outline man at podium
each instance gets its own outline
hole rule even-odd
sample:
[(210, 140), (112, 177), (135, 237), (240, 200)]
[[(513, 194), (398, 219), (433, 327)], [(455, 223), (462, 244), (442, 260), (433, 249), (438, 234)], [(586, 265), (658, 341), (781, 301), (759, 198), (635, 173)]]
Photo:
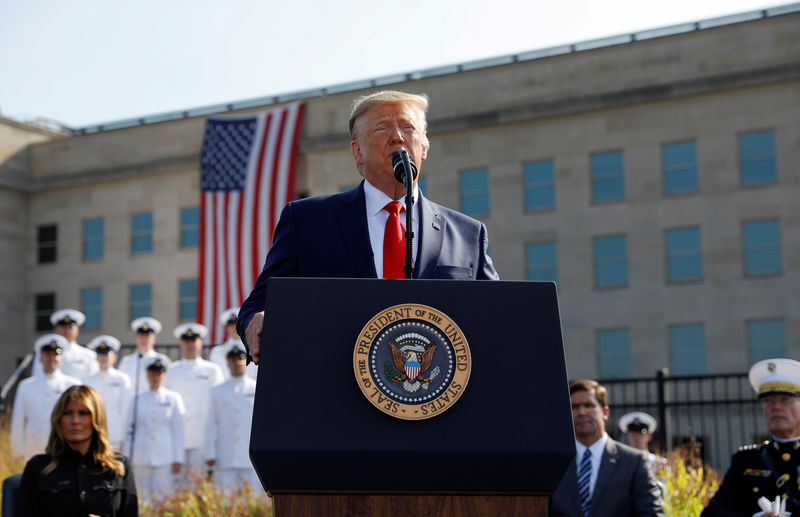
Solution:
[(414, 202), (412, 212), (414, 278), (439, 279), (499, 279), (488, 253), (488, 236), (484, 224), (458, 212), (436, 204), (424, 197), (417, 187), (418, 174), (430, 148), (427, 132), (428, 97), (396, 91), (382, 91), (355, 99), (349, 121), (352, 152), (358, 171), (365, 179), (355, 189), (342, 193), (312, 197), (291, 202), (283, 209), (274, 234), (274, 241), (256, 285), (241, 307), (237, 327), (255, 363), (259, 361), (260, 339), (263, 321), (267, 279), (274, 276), (361, 278), (403, 278), (406, 252), (405, 223), (405, 184), (394, 175), (393, 154), (404, 149), (409, 154)]

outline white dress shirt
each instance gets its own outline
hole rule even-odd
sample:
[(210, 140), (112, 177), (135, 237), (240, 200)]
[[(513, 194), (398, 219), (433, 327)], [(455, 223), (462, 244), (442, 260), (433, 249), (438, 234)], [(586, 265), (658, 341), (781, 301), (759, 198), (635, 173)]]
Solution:
[(25, 379), (18, 386), (11, 416), (10, 431), (10, 447), (13, 456), (22, 456), (26, 461), (35, 455), (44, 453), (51, 430), (51, 412), (56, 402), (63, 392), (71, 386), (81, 384), (80, 379), (66, 375), (57, 370), (51, 374), (43, 374)]
[[(227, 361), (227, 354), (231, 346), (236, 343), (243, 344), (241, 340), (228, 339), (225, 343), (215, 346), (209, 354), (209, 361), (219, 366), (223, 374), (225, 381), (231, 377)], [(258, 366), (252, 362), (247, 365), (245, 375), (255, 380), (257, 378)]]
[[(608, 439), (608, 436), (605, 432), (602, 437), (589, 447), (588, 447), (592, 455), (592, 469), (590, 479), (590, 497), (593, 495), (595, 486), (598, 478), (598, 474), (603, 454), (605, 450)], [(580, 469), (581, 460), (587, 447), (576, 440), (576, 469)]]
[[(389, 214), (384, 208), (389, 202), (393, 201), (389, 196), (372, 185), (369, 181), (365, 180), (364, 185), (366, 200), (366, 212), (370, 239), (377, 277), (383, 279), (383, 247), (385, 228)], [(418, 248), (419, 232), (419, 217), (420, 211), (418, 202), (419, 197), (416, 187), (413, 193), (414, 203), (412, 217), (412, 229), (414, 236), (412, 243), (412, 260), (416, 260), (416, 252)], [(400, 223), (405, 229), (406, 217), (405, 208), (400, 213)], [(405, 206), (405, 196), (398, 201)]]
[(186, 410), (184, 421), (185, 436), (184, 445), (186, 449), (202, 449), (211, 388), (220, 384), (225, 380), (219, 366), (201, 358), (191, 359), (182, 359), (173, 364), (168, 371), (165, 386), (181, 394)]
[(216, 460), (216, 466), (221, 469), (238, 468), (253, 468), (249, 455), (249, 446), (256, 385), (256, 381), (244, 375), (238, 378), (233, 377), (211, 390), (211, 398), (206, 426), (205, 449), (205, 461)]
[(97, 390), (103, 400), (106, 409), (109, 441), (116, 445), (122, 444), (125, 437), (125, 431), (124, 427), (128, 409), (133, 397), (133, 389), (128, 375), (114, 368), (109, 367), (106, 371), (101, 370), (85, 380), (85, 384)]
[[(134, 466), (160, 467), (176, 463), (185, 464), (184, 437), (184, 416), (185, 410), (181, 395), (162, 386), (157, 391), (149, 390), (136, 396), (130, 406), (126, 420), (126, 437), (123, 449), (125, 455), (129, 457)], [(135, 437), (131, 437), (134, 433), (134, 409), (136, 413), (135, 426)], [(131, 444), (133, 444), (133, 457), (131, 458)]]
[[(96, 353), (80, 345), (76, 342), (72, 342), (62, 351), (63, 362), (60, 369), (63, 374), (84, 380), (98, 371), (99, 371), (99, 365), (96, 360)], [(32, 376), (40, 376), (44, 375), (40, 359), (40, 354), (37, 352), (34, 358), (34, 362), (32, 368)]]
[[(168, 366), (172, 364), (172, 360), (165, 355), (154, 350), (150, 350), (143, 354), (138, 366), (139, 378), (138, 389), (138, 393), (142, 393), (150, 389), (147, 378), (146, 367), (150, 358), (155, 357), (159, 357), (164, 365)], [(137, 363), (138, 351), (121, 358), (118, 369), (122, 372), (128, 375), (131, 381), (133, 391), (137, 390), (136, 380)]]

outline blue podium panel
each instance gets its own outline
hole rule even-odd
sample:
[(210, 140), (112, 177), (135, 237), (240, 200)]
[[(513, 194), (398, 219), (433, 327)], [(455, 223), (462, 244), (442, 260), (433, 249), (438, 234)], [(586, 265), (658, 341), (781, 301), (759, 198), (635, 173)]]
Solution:
[[(251, 457), (266, 490), (437, 491), (478, 492), (553, 492), (576, 453), (555, 284), (544, 282), (275, 278), (269, 280), (250, 451)], [(445, 314), (461, 329), (471, 352), (471, 373), (459, 399), (438, 415), (422, 420), (402, 420), (381, 412), (362, 392), (354, 372), (354, 350), (365, 325), (386, 308), (404, 304), (429, 306)]]

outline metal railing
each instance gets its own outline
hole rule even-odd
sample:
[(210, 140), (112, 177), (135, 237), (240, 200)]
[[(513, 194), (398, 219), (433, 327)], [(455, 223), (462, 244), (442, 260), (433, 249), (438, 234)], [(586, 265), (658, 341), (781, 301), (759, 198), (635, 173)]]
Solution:
[(655, 451), (669, 452), (695, 440), (700, 446), (699, 452), (705, 463), (723, 474), (729, 466), (732, 453), (743, 445), (759, 442), (768, 436), (761, 408), (749, 384), (746, 373), (685, 376), (669, 376), (666, 370), (659, 370), (653, 378), (607, 379), (598, 381), (608, 389), (611, 412), (607, 428), (610, 436), (625, 442), (617, 422), (624, 413), (637, 410), (649, 413), (659, 421), (654, 440)]

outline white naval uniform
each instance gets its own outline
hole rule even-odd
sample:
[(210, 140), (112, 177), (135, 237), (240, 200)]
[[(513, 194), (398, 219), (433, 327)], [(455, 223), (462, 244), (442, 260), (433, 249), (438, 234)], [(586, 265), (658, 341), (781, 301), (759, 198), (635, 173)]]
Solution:
[(107, 370), (98, 372), (84, 381), (88, 385), (97, 390), (103, 400), (106, 409), (109, 439), (114, 447), (115, 451), (120, 452), (122, 443), (125, 437), (125, 423), (127, 416), (127, 411), (133, 396), (133, 389), (128, 375), (110, 366)]
[(216, 477), (218, 486), (226, 490), (238, 488), (245, 480), (249, 481), (254, 490), (260, 492), (261, 486), (249, 456), (249, 446), (256, 385), (256, 381), (245, 375), (237, 378), (233, 377), (222, 384), (212, 389), (205, 435), (205, 461), (216, 460)]
[[(72, 342), (62, 351), (63, 362), (60, 368), (61, 372), (67, 375), (83, 380), (99, 371), (99, 365), (96, 360), (96, 353), (80, 345), (76, 342)], [(32, 376), (40, 376), (44, 375), (40, 358), (40, 352), (35, 354), (32, 370)]]
[[(209, 355), (209, 360), (220, 367), (226, 380), (231, 377), (227, 361), (227, 354), (229, 351), (231, 346), (235, 344), (240, 344), (244, 347), (243, 342), (240, 340), (229, 339), (225, 343), (215, 346), (211, 351)], [(252, 362), (247, 365), (245, 374), (255, 380), (257, 379), (258, 366)]]
[(63, 374), (59, 369), (55, 372), (25, 379), (18, 386), (11, 415), (10, 432), (10, 447), (13, 456), (22, 456), (26, 461), (35, 455), (44, 453), (51, 431), (51, 412), (56, 402), (63, 392), (71, 386), (81, 384), (80, 379)]
[[(167, 356), (154, 350), (150, 350), (142, 355), (142, 358), (138, 367), (139, 373), (138, 393), (142, 393), (150, 389), (147, 377), (146, 367), (149, 363), (149, 359), (155, 357), (159, 357), (164, 365), (168, 366), (173, 362)], [(136, 375), (138, 351), (120, 358), (118, 369), (122, 372), (128, 375), (131, 381), (132, 390), (136, 391)]]
[[(166, 494), (173, 488), (173, 477), (171, 469), (173, 463), (184, 464), (184, 418), (185, 409), (181, 395), (162, 386), (157, 391), (149, 390), (136, 396), (128, 409), (126, 421), (126, 437), (123, 449), (125, 455), (129, 457), (134, 468), (134, 474), (141, 499), (150, 499), (153, 495)], [(136, 411), (135, 429), (134, 426), (134, 406)], [(131, 445), (133, 450), (131, 457)]]
[(165, 386), (181, 394), (186, 408), (186, 414), (184, 418), (184, 430), (187, 466), (200, 470), (204, 467), (203, 456), (203, 441), (211, 388), (222, 383), (224, 379), (220, 368), (216, 365), (201, 358), (190, 360), (182, 359), (174, 363), (168, 370)]

